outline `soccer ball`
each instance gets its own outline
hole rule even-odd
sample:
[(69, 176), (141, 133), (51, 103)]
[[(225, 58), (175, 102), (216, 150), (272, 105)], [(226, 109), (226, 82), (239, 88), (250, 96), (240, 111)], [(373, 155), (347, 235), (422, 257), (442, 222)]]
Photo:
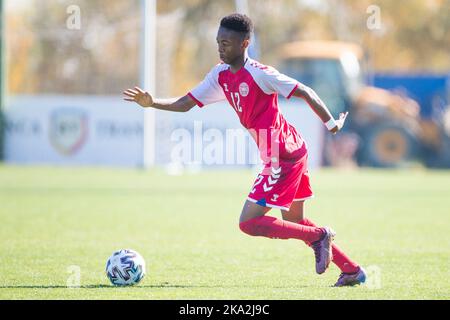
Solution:
[(128, 249), (125, 249), (114, 252), (108, 260), (106, 266), (106, 274), (109, 279), (113, 285), (118, 286), (130, 286), (138, 284), (145, 276), (145, 262), (142, 256), (137, 252), (133, 250)]

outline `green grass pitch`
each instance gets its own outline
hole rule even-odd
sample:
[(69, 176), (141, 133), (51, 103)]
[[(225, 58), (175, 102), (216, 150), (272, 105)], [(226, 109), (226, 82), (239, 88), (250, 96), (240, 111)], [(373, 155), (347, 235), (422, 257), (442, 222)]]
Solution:
[[(168, 177), (161, 171), (151, 171), (78, 168), (15, 167), (2, 165), (0, 169), (0, 299), (450, 299), (450, 171), (403, 170), (399, 171), (369, 170), (349, 171), (323, 170), (310, 173), (316, 197), (307, 204), (307, 216), (321, 225), (329, 225), (337, 231), (336, 243), (371, 272), (370, 285), (350, 288), (332, 288), (340, 272), (333, 264), (324, 276), (315, 275), (313, 251), (298, 240), (276, 240), (249, 237), (239, 231), (238, 222), (240, 211), (255, 176), (251, 171), (217, 171)], [(147, 264), (147, 275), (138, 287), (113, 288), (104, 274), (105, 262), (112, 252), (124, 248), (133, 248), (143, 255)], [(66, 284), (75, 278), (71, 265), (80, 269), (80, 288), (68, 288)], [(273, 215), (281, 216), (279, 211), (271, 211)]]

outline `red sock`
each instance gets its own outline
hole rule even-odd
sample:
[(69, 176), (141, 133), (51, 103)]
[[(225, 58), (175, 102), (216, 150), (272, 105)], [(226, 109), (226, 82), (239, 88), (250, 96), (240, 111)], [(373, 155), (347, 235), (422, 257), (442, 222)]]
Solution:
[[(347, 273), (353, 273), (358, 272), (359, 268), (358, 264), (354, 262), (340, 249), (334, 244), (332, 246), (332, 253), (333, 255), (332, 260), (339, 268), (342, 272)], [(304, 219), (298, 223), (302, 225), (313, 227), (317, 227), (314, 223), (307, 219)], [(310, 243), (306, 243), (310, 246), (312, 244)]]
[(283, 239), (298, 239), (307, 242), (314, 242), (320, 239), (323, 234), (323, 230), (320, 228), (307, 226), (279, 219), (269, 216), (261, 216), (240, 224), (240, 228), (243, 232), (252, 236), (261, 236), (276, 239), (274, 238)]

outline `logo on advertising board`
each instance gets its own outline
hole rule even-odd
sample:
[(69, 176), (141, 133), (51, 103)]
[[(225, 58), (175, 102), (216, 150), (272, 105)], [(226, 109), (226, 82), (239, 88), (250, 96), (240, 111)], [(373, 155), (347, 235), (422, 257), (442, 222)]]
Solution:
[(88, 134), (88, 118), (86, 113), (81, 110), (72, 108), (65, 108), (63, 109), (59, 109), (53, 112), (50, 116), (49, 136), (51, 144), (60, 153), (66, 156), (70, 156), (76, 154), (83, 146), (87, 140)]

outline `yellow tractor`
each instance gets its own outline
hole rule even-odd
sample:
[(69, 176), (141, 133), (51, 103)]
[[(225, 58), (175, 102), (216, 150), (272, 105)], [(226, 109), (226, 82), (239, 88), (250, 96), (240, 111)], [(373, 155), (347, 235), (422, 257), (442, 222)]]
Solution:
[(432, 120), (425, 120), (420, 118), (420, 107), (417, 102), (400, 93), (395, 93), (367, 85), (366, 67), (364, 53), (361, 47), (355, 44), (335, 41), (304, 41), (289, 43), (281, 47), (280, 54), (281, 62), (280, 71), (313, 88), (327, 105), (335, 117), (341, 112), (350, 111), (348, 123), (341, 137), (337, 136), (326, 141), (335, 140), (325, 148), (324, 159), (325, 165), (339, 165), (339, 159), (351, 158), (361, 165), (381, 167), (395, 167), (419, 160), (431, 165), (433, 161), (441, 166), (450, 165), (450, 143), (443, 125)]

